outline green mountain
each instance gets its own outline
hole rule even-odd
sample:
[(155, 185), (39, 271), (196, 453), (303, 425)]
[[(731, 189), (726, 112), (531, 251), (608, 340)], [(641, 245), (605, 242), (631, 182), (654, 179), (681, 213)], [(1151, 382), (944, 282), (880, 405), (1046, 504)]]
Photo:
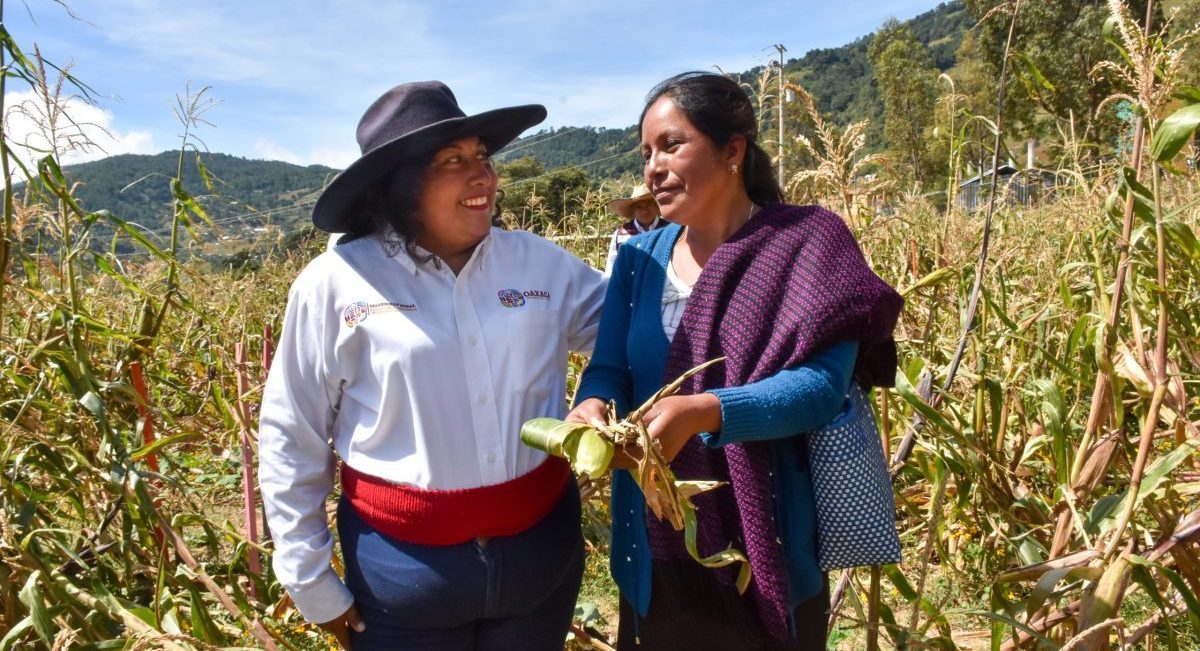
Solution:
[[(287, 233), (306, 223), (315, 195), (337, 170), (322, 166), (303, 167), (277, 161), (252, 160), (212, 152), (197, 157), (190, 152), (185, 158), (183, 187), (195, 196), (219, 228), (218, 237), (244, 241), (267, 224), (279, 225)], [(555, 177), (569, 173), (580, 178), (558, 179), (565, 187), (642, 174), (635, 127), (605, 128), (582, 126), (543, 130), (516, 141), (496, 156), (502, 175), (510, 180), (531, 177), (507, 175), (505, 169), (531, 171), (546, 184), (552, 196), (567, 198), (566, 190), (554, 187)], [(172, 214), (169, 179), (175, 175), (179, 157), (178, 150), (154, 155), (121, 155), (67, 167), (67, 176), (80, 183), (77, 196), (85, 209), (104, 209), (162, 238), (170, 226)], [(868, 116), (876, 127), (882, 124), (882, 110), (866, 53), (873, 36), (867, 35), (841, 47), (813, 50), (784, 64), (789, 76), (801, 82), (815, 97), (822, 112), (842, 124)], [(906, 22), (929, 49), (938, 67), (944, 70), (954, 66), (954, 55), (971, 20), (960, 0), (943, 4)], [(763, 71), (761, 67), (740, 73), (743, 80), (752, 81)], [(772, 116), (762, 116), (768, 127)], [(877, 134), (870, 143), (879, 146)]]
[[(867, 54), (873, 35), (866, 35), (844, 46), (812, 50), (799, 58), (786, 61), (784, 66), (789, 78), (796, 80), (813, 95), (821, 112), (841, 125), (865, 118), (871, 119), (870, 148), (882, 147), (883, 102), (878, 97)], [(516, 141), (497, 156), (499, 161), (510, 161), (524, 157), (534, 157), (546, 170), (568, 165), (580, 166), (592, 179), (612, 178), (626, 174), (641, 176), (641, 161), (637, 151), (636, 125), (623, 129), (599, 129), (592, 127), (565, 127), (554, 130), (544, 130)], [(943, 72), (955, 65), (955, 54), (964, 35), (974, 23), (961, 1), (940, 3), (936, 8), (905, 21), (917, 37), (929, 50), (935, 64)], [(764, 70), (759, 67), (740, 73), (742, 81), (753, 82)], [(768, 126), (774, 116), (761, 116)]]
[[(874, 123), (882, 124), (883, 106), (878, 96), (867, 54), (874, 35), (866, 35), (845, 46), (810, 51), (801, 58), (788, 61), (784, 69), (813, 95), (820, 111), (842, 125), (868, 117)], [(955, 65), (955, 54), (966, 32), (974, 22), (960, 1), (939, 4), (935, 9), (904, 22), (912, 29), (917, 39), (928, 48), (935, 65), (944, 73)], [(761, 68), (750, 73), (761, 72)]]
[[(313, 200), (326, 181), (337, 173), (333, 168), (315, 165), (305, 167), (277, 161), (254, 160), (217, 153), (205, 153), (197, 156), (189, 152), (184, 158), (183, 188), (193, 195), (222, 233), (238, 234), (268, 224), (279, 224), (285, 231), (300, 223), (306, 223)], [(64, 173), (77, 184), (76, 197), (85, 210), (105, 209), (123, 220), (135, 223), (161, 241), (169, 228), (173, 214), (170, 181), (177, 173), (179, 151), (169, 151), (154, 155), (119, 155), (66, 167)]]
[(641, 175), (642, 161), (637, 151), (638, 139), (635, 125), (622, 129), (584, 126), (542, 130), (513, 142), (496, 156), (497, 161), (503, 163), (533, 156), (545, 169), (554, 169), (570, 165), (579, 166), (593, 179), (614, 178), (629, 174)]

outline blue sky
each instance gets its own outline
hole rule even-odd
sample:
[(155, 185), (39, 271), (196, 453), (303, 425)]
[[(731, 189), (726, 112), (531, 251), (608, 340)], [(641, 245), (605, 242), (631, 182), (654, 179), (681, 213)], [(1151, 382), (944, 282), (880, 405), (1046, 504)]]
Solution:
[[(744, 70), (777, 58), (773, 44), (782, 43), (793, 59), (814, 48), (838, 46), (874, 30), (890, 15), (903, 20), (936, 7), (937, 0), (743, 1), (736, 0), (646, 1), (511, 0), (498, 2), (393, 0), (65, 0), (75, 19), (55, 0), (29, 0), (5, 5), (4, 25), (28, 54), (36, 44), (49, 62), (73, 64), (72, 72), (96, 91), (96, 106), (72, 102), (71, 113), (105, 149), (72, 154), (69, 163), (117, 153), (153, 153), (178, 147), (181, 126), (171, 111), (179, 94), (209, 86), (205, 96), (218, 101), (203, 116), (210, 124), (197, 133), (211, 152), (343, 167), (358, 155), (353, 133), (361, 113), (379, 94), (399, 82), (441, 78), (453, 89), (468, 114), (512, 104), (543, 103), (549, 110), (545, 126), (627, 126), (635, 122), (645, 93), (657, 80), (688, 69)], [(11, 80), (7, 107), (30, 96)], [(19, 135), (23, 122), (13, 117), (8, 132)]]

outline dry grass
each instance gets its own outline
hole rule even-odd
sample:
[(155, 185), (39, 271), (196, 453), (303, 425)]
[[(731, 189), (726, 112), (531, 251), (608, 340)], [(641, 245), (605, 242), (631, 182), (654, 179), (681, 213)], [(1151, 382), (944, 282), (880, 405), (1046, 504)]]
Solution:
[[(878, 606), (882, 645), (904, 649), (1005, 648), (1012, 643), (1050, 648), (1155, 639), (1160, 648), (1198, 648), (1200, 558), (1194, 541), (1200, 521), (1200, 429), (1200, 178), (1144, 165), (1151, 200), (1123, 223), (1120, 165), (1084, 170), (1071, 155), (1083, 146), (1063, 133), (1065, 184), (1043, 205), (1027, 207), (1001, 201), (992, 223), (990, 261), (981, 280), (981, 300), (961, 369), (945, 391), (942, 387), (962, 334), (985, 225), (978, 214), (941, 210), (917, 196), (862, 202), (872, 191), (858, 174), (866, 165), (857, 128), (824, 127), (813, 146), (829, 163), (794, 187), (846, 212), (872, 266), (907, 297), (897, 336), (902, 364), (896, 389), (875, 396), (889, 451), (911, 439), (912, 455), (896, 466), (896, 497), (907, 561), (883, 570)], [(241, 341), (257, 352), (268, 328), (278, 328), (289, 282), (324, 243), (313, 240), (247, 274), (229, 274), (145, 245), (138, 259), (116, 259), (89, 236), (92, 223), (106, 219), (125, 238), (135, 234), (113, 218), (86, 214), (71, 202), (71, 185), (50, 158), (22, 201), (5, 218), (7, 274), (0, 290), (0, 648), (74, 648), (126, 641), (139, 648), (323, 648), (288, 605), (273, 576), (250, 573), (240, 521), (240, 446), (233, 406), (238, 397), (234, 346)], [(513, 225), (536, 227), (599, 267), (614, 223), (601, 209), (606, 192), (594, 192), (562, 223), (546, 224), (536, 199), (507, 216)], [(1131, 54), (1129, 69), (1106, 68), (1130, 80), (1129, 98), (1145, 106), (1152, 132), (1166, 109), (1160, 86), (1176, 57), (1172, 43), (1141, 36), (1127, 24), (1117, 36)], [(587, 528), (593, 551), (583, 599), (598, 605), (603, 634), (615, 630), (615, 591), (603, 573), (605, 509), (591, 503)], [(834, 641), (841, 648), (864, 648), (870, 603), (868, 572), (853, 572), (837, 615)], [(137, 359), (145, 369), (160, 472), (151, 471), (128, 367)], [(180, 190), (174, 212), (180, 226), (206, 229)], [(263, 372), (255, 366), (245, 400), (256, 405)], [(1092, 412), (1096, 386), (1103, 411)]]

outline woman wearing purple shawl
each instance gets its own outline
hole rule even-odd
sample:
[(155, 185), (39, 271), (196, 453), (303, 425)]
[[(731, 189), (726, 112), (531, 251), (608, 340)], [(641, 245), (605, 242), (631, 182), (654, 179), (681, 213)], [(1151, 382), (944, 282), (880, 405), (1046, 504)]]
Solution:
[(643, 418), (679, 479), (720, 479), (729, 485), (697, 497), (699, 551), (704, 556), (732, 547), (746, 552), (754, 576), (747, 593), (739, 596), (734, 584), (736, 568), (706, 569), (688, 557), (680, 534), (647, 513), (644, 498), (627, 471), (615, 470), (612, 488), (613, 533), (610, 568), (622, 594), (619, 649), (824, 649), (829, 602), (827, 579), (817, 566), (815, 515), (803, 434), (827, 424), (844, 411), (849, 385), (890, 386), (897, 366), (892, 332), (903, 300), (871, 271), (850, 231), (838, 216), (819, 207), (786, 205), (768, 156), (756, 142), (757, 124), (749, 98), (736, 82), (717, 74), (697, 72), (671, 77), (651, 91), (639, 122), (645, 179), (670, 226), (632, 238), (620, 248), (606, 298), (594, 355), (580, 382), (571, 421), (597, 420), (610, 399), (623, 414), (691, 367), (723, 355), (727, 360), (692, 377), (679, 394), (661, 401)]

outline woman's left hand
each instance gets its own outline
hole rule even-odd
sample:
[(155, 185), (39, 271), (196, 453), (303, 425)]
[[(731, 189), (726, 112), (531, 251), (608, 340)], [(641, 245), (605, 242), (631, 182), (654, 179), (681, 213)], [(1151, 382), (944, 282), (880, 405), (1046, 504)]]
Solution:
[(720, 400), (710, 392), (691, 395), (679, 396), (671, 396), (659, 401), (642, 417), (650, 436), (659, 442), (664, 459), (669, 463), (676, 457), (691, 437), (702, 432), (713, 432), (719, 430), (722, 422)]

